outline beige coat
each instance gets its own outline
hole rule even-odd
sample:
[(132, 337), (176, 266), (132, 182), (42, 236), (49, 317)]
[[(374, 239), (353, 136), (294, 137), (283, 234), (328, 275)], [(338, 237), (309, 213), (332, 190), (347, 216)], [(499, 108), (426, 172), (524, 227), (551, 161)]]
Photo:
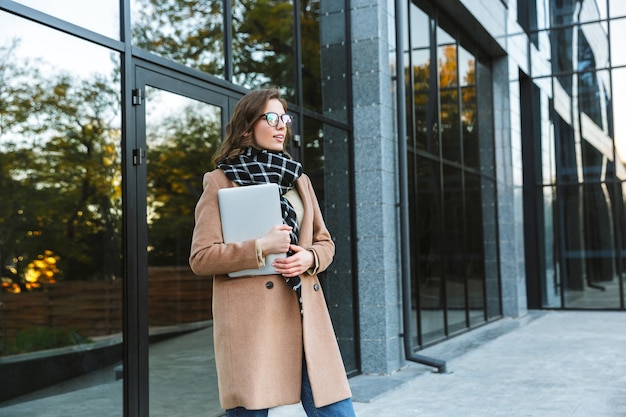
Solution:
[[(236, 186), (220, 169), (205, 174), (203, 183), (204, 191), (196, 207), (195, 220), (190, 259), (190, 266), (196, 275), (213, 276), (213, 301), (214, 339), (220, 401), (224, 410), (240, 406), (250, 409), (263, 409), (281, 405), (298, 403), (300, 399), (302, 352), (304, 352), (316, 407), (324, 406), (350, 397), (351, 393), (336, 339), (320, 283), (316, 275), (303, 274), (302, 279), (302, 299), (303, 313), (301, 317), (295, 293), (280, 275), (253, 276), (230, 279), (226, 274), (233, 271), (258, 267), (254, 240), (228, 244), (223, 243), (217, 196), (217, 189)], [(296, 188), (303, 202), (304, 212), (299, 234), (299, 246), (314, 251), (319, 261), (319, 271), (325, 270), (333, 260), (334, 244), (326, 227), (309, 178), (303, 174), (297, 181)]]

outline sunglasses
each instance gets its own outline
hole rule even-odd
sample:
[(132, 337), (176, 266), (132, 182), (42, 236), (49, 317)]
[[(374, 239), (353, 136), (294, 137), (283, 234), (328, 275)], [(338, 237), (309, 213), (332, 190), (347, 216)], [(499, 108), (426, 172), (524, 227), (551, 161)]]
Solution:
[(276, 127), (281, 119), (283, 124), (287, 126), (291, 124), (293, 119), (291, 115), (287, 114), (283, 114), (279, 116), (276, 112), (269, 112), (261, 115), (260, 118), (265, 118), (267, 124), (271, 127)]

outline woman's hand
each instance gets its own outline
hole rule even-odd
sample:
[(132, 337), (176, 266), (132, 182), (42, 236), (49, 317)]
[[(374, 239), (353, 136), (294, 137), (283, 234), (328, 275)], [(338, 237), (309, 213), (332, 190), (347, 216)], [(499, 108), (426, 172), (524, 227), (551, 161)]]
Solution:
[(288, 252), (290, 245), (290, 232), (292, 228), (285, 224), (279, 224), (281, 225), (274, 226), (266, 235), (259, 239), (264, 257), (270, 254), (279, 254)]
[(275, 259), (272, 265), (276, 271), (276, 272), (281, 274), (287, 278), (295, 277), (301, 275), (312, 267), (314, 266), (315, 260), (314, 256), (312, 252), (296, 245), (290, 245), (289, 250), (293, 251), (294, 255), (284, 258), (279, 258)]

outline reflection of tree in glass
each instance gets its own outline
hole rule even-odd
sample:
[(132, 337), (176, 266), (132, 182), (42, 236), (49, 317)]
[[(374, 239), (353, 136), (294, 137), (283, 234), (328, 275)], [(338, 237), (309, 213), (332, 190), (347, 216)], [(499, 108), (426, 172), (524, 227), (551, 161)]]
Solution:
[[(294, 15), (292, 1), (257, 0), (235, 0), (233, 4), (233, 64), (235, 79), (237, 83), (249, 88), (272, 84), (282, 89), (286, 99), (293, 102), (295, 93), (294, 40)], [(319, 49), (313, 53), (319, 56)], [(303, 50), (303, 57), (308, 53)]]
[(4, 203), (0, 207), (0, 258), (4, 282), (17, 280), (25, 287), (25, 273), (29, 264), (48, 251), (54, 252), (58, 257), (58, 269), (62, 273), (54, 279), (79, 280), (119, 277), (120, 259), (121, 247), (119, 238), (121, 231), (121, 179), (119, 153), (119, 88), (102, 75), (95, 74), (88, 80), (74, 78), (72, 74), (41, 72), (39, 63), (19, 62), (10, 54), (14, 46), (0, 49), (5, 52), (0, 63), (0, 168), (2, 172), (0, 188)]
[(222, 0), (134, 0), (132, 5), (133, 15), (133, 43), (140, 47), (198, 70), (220, 77), (224, 77), (224, 37)]
[[(224, 43), (226, 39), (224, 31), (222, 0), (133, 0), (133, 42), (140, 47), (204, 72), (225, 78), (225, 52)], [(256, 88), (270, 85), (280, 87), (287, 101), (295, 101), (295, 79), (294, 10), (292, 1), (260, 0), (234, 0), (232, 4), (232, 55), (233, 82), (248, 88)], [(301, 2), (303, 76), (316, 100), (320, 102), (319, 0), (305, 0)], [(318, 110), (319, 102), (311, 106)]]
[(149, 249), (150, 265), (187, 265), (194, 219), (193, 212), (196, 203), (202, 192), (202, 175), (211, 169), (211, 159), (221, 140), (221, 124), (218, 118), (203, 110), (207, 105), (199, 104), (195, 106), (188, 106), (180, 113), (165, 119), (159, 126), (152, 126), (148, 146), (148, 187), (149, 233), (150, 245)]
[(457, 70), (457, 50), (456, 45), (447, 45), (440, 49), (442, 55), (439, 59), (440, 88), (446, 88), (456, 86), (458, 77)]
[(40, 255), (34, 260), (29, 263), (24, 278), (25, 284), (27, 289), (34, 289), (38, 288), (43, 284), (52, 284), (56, 283), (55, 275), (59, 273), (57, 266), (58, 258), (52, 251), (47, 250), (45, 253)]
[[(448, 45), (441, 48), (442, 56), (439, 57), (438, 68), (439, 74), (440, 110), (443, 121), (453, 122), (458, 108), (457, 101), (457, 80), (462, 78), (461, 101), (461, 117), (464, 127), (471, 132), (475, 126), (476, 108), (475, 63), (474, 59), (469, 59), (467, 63), (467, 73), (458, 75), (457, 64), (457, 49), (455, 45)], [(416, 118), (416, 131), (419, 136), (417, 145), (425, 146), (422, 142), (426, 140), (426, 132), (436, 123), (435, 119), (426, 121), (428, 101), (434, 99), (435, 91), (431, 91), (431, 73), (430, 63), (427, 59), (424, 65), (413, 65), (413, 96)], [(430, 151), (437, 151), (437, 147), (430, 147)], [(430, 117), (436, 117), (433, 112)], [(406, 76), (408, 82), (408, 73)]]
[(475, 116), (476, 118), (476, 98), (475, 63), (473, 59), (469, 59), (468, 62), (468, 71), (463, 77), (464, 85), (469, 86), (462, 89), (461, 97), (462, 101), (462, 113), (461, 117), (464, 125), (471, 133), (476, 123)]
[(322, 65), (321, 60), (322, 54), (324, 54), (326, 71), (328, 71), (328, 67), (333, 67), (339, 65), (340, 68), (345, 66), (345, 54), (334, 52), (321, 52), (320, 27), (320, 0), (305, 0), (301, 2), (301, 29), (302, 39), (301, 43), (302, 55), (303, 103), (305, 107), (321, 112), (323, 111), (322, 98), (322, 94), (323, 88), (321, 80)]

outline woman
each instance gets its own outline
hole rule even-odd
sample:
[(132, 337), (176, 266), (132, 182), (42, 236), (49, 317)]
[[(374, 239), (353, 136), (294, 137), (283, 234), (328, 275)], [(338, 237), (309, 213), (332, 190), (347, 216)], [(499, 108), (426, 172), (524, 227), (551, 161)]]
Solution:
[[(203, 176), (204, 191), (197, 204), (190, 259), (190, 266), (196, 275), (213, 276), (213, 310), (215, 351), (220, 401), (228, 416), (268, 416), (268, 408), (301, 402), (308, 416), (354, 416), (350, 390), (324, 297), (317, 274), (328, 267), (334, 255), (334, 244), (326, 227), (310, 180), (302, 171), (301, 165), (284, 153), (291, 119), (286, 113), (287, 107), (278, 90), (264, 89), (250, 92), (239, 101), (226, 128), (226, 137), (214, 158), (217, 168)], [(280, 187), (284, 221), (257, 239), (227, 244), (223, 242), (217, 195), (220, 188), (257, 184), (275, 181)], [(288, 256), (274, 261), (275, 275), (252, 276), (229, 278), (228, 273), (245, 269), (257, 269), (263, 266), (266, 255), (287, 252)]]

